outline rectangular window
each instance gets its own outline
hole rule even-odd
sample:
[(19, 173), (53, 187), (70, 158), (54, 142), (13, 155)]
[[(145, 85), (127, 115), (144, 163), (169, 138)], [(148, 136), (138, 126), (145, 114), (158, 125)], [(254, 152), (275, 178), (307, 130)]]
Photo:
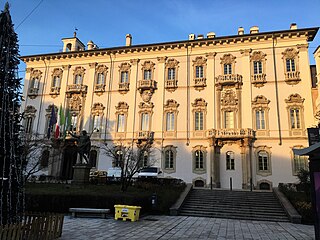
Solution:
[(97, 78), (97, 84), (104, 84), (105, 80), (105, 77), (103, 73), (98, 73)]
[(262, 62), (260, 61), (255, 61), (253, 62), (254, 70), (254, 74), (262, 74), (263, 73), (262, 70)]
[(165, 169), (173, 169), (174, 164), (173, 163), (174, 159), (173, 158), (173, 151), (171, 150), (167, 150), (165, 153)]
[(235, 170), (235, 169), (234, 153), (233, 152), (227, 152), (226, 157), (226, 170)]
[(203, 78), (204, 77), (203, 66), (196, 66), (196, 78)]
[(256, 128), (257, 130), (261, 130), (265, 129), (265, 114), (264, 110), (256, 110)]
[(297, 71), (295, 69), (295, 60), (293, 59), (286, 59), (286, 71), (289, 72), (293, 72)]
[(175, 125), (174, 117), (174, 113), (172, 112), (168, 112), (166, 115), (166, 131), (174, 131), (174, 123)]
[(141, 118), (141, 131), (149, 131), (149, 114), (147, 113), (142, 113)]
[(38, 89), (39, 87), (39, 79), (37, 78), (33, 78), (32, 81), (31, 88), (33, 88)]
[(300, 113), (299, 109), (290, 109), (290, 113), (291, 127), (293, 129), (300, 129)]
[(75, 74), (74, 84), (82, 84), (82, 75), (78, 74), (76, 76)]
[(303, 170), (308, 170), (308, 157), (304, 156), (294, 155), (294, 172), (295, 174), (299, 173), (300, 170), (305, 169)]
[(168, 71), (168, 80), (175, 80), (175, 68), (169, 68)]
[(26, 118), (25, 131), (27, 133), (32, 133), (33, 122), (33, 118), (32, 117), (28, 117)]
[(76, 131), (77, 129), (77, 124), (78, 116), (76, 115), (72, 115), (71, 118), (71, 126), (70, 127), (71, 131)]
[(232, 65), (230, 64), (224, 64), (224, 73), (225, 75), (230, 74), (232, 74)]
[(120, 82), (123, 83), (127, 83), (128, 81), (128, 71), (122, 71), (121, 74), (121, 78)]
[(94, 115), (93, 120), (93, 130), (98, 131), (100, 131), (101, 123), (101, 116), (99, 115)]
[(259, 163), (259, 171), (268, 171), (268, 158), (267, 153), (262, 152), (264, 153), (259, 153), (258, 159)]
[(59, 87), (60, 85), (60, 77), (58, 76), (54, 76), (52, 82), (52, 87)]
[(225, 119), (224, 124), (224, 128), (234, 128), (234, 112), (232, 111), (225, 111), (224, 114)]
[(119, 114), (117, 118), (117, 132), (124, 132), (125, 130), (125, 115), (123, 114)]
[(198, 169), (203, 169), (204, 167), (204, 163), (203, 152), (199, 150), (198, 149), (195, 153), (195, 168)]
[(204, 130), (203, 123), (203, 112), (199, 111), (197, 112), (195, 112), (195, 129), (196, 131), (203, 130)]
[(144, 70), (144, 80), (151, 80), (152, 78), (151, 74), (151, 70)]

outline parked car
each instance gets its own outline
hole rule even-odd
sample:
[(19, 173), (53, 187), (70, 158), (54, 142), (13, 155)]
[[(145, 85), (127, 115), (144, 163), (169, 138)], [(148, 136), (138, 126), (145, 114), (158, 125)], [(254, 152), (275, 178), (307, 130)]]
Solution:
[(161, 168), (155, 167), (146, 167), (142, 169), (141, 169), (138, 174), (138, 178), (156, 178), (163, 177), (162, 172), (160, 169)]

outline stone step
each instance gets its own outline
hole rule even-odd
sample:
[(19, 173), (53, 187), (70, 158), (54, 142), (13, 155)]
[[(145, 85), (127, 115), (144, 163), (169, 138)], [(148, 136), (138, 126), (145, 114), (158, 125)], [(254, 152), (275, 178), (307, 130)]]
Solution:
[(283, 213), (283, 209), (280, 207), (267, 208), (259, 207), (253, 207), (247, 206), (243, 207), (233, 206), (227, 206), (229, 207), (218, 205), (218, 206), (200, 205), (193, 205), (188, 203), (184, 205), (184, 209), (185, 208), (193, 209), (191, 208), (210, 210), (219, 210), (223, 208), (232, 209), (236, 210), (240, 209), (240, 211), (248, 211), (267, 212), (276, 212)]

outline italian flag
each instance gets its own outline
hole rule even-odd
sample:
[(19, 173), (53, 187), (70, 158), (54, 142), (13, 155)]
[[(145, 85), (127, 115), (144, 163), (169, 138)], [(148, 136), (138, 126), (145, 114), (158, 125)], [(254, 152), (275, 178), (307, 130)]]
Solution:
[(57, 122), (55, 132), (55, 138), (59, 138), (60, 137), (60, 133), (63, 128), (64, 123), (65, 125), (65, 120), (64, 113), (62, 107), (62, 105), (60, 105), (60, 106)]

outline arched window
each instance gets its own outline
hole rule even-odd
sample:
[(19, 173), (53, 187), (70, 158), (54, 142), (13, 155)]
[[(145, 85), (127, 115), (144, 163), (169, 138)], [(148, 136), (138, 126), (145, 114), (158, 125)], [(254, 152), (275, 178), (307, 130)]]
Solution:
[(166, 150), (165, 153), (165, 169), (173, 169), (174, 167), (174, 154), (172, 150)]
[(69, 42), (66, 46), (66, 52), (68, 52), (72, 50), (72, 44), (70, 43)]
[(258, 167), (259, 171), (268, 171), (269, 169), (269, 165), (268, 154), (267, 152), (262, 150), (263, 151), (259, 151), (258, 156)]
[(204, 167), (204, 161), (203, 152), (200, 150), (196, 150), (195, 155), (195, 168), (198, 169), (203, 169)]

